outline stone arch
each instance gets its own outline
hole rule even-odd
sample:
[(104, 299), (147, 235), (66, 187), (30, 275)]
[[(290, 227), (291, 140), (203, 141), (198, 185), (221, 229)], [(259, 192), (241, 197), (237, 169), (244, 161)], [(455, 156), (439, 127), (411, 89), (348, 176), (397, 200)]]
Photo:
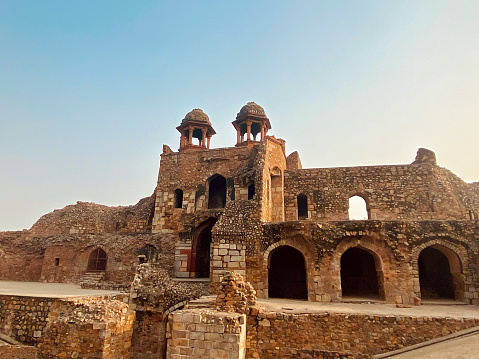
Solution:
[(269, 297), (297, 299), (308, 299), (306, 261), (302, 252), (295, 248), (287, 245), (283, 245), (276, 248), (270, 252), (268, 263), (268, 289)]
[(107, 259), (108, 257), (106, 253), (102, 248), (98, 247), (91, 252), (89, 256), (88, 262), (87, 269), (88, 272), (99, 271), (106, 271), (107, 263)]
[[(343, 298), (341, 278), (341, 260), (344, 254), (349, 250), (353, 248), (365, 252), (373, 258), (376, 274), (377, 288), (376, 295), (372, 295), (366, 291), (363, 293), (359, 292), (357, 296), (362, 296), (385, 300), (386, 298), (384, 278), (385, 267), (387, 266), (383, 259), (368, 241), (370, 238), (366, 237), (356, 238), (351, 238), (345, 237), (340, 243), (336, 249), (332, 263), (333, 263), (333, 267), (330, 272), (337, 278), (338, 298)], [(364, 252), (357, 252), (361, 255)]]
[[(266, 273), (270, 267), (271, 254), (276, 250), (281, 247), (287, 246), (292, 248), (300, 252), (303, 257), (305, 262), (306, 278), (306, 288), (309, 297), (314, 287), (314, 279), (312, 273), (314, 272), (315, 268), (314, 258), (316, 257), (316, 251), (314, 246), (309, 243), (302, 237), (298, 237), (293, 239), (294, 238), (283, 239), (277, 242), (272, 244), (267, 248), (263, 254), (263, 267)], [(267, 288), (264, 294), (266, 298), (269, 297), (269, 292)], [(266, 276), (264, 280), (268, 281), (268, 276)]]
[[(362, 193), (355, 192), (348, 197), (348, 216), (349, 220), (356, 220), (371, 219), (371, 216), (368, 196)], [(359, 216), (364, 218), (355, 218)], [(359, 211), (359, 213), (355, 213)]]
[(192, 248), (189, 264), (189, 271), (195, 278), (208, 278), (210, 274), (210, 264), (212, 236), (212, 227), (217, 223), (217, 218), (211, 217), (200, 224), (195, 230), (193, 235)]
[(225, 207), (227, 190), (226, 183), (226, 178), (218, 174), (215, 174), (208, 179), (208, 209), (223, 208)]
[[(414, 248), (412, 255), (412, 268), (416, 284), (419, 289), (416, 293), (416, 297), (423, 298), (424, 295), (426, 299), (434, 297), (433, 293), (428, 292), (427, 287), (434, 290), (434, 279), (430, 278), (433, 282), (427, 283), (427, 278), (424, 278), (424, 272), (427, 268), (421, 268), (420, 262), (423, 262), (423, 266), (428, 264), (423, 261), (426, 260), (421, 254), (425, 254), (428, 248), (441, 253), (439, 254), (429, 250), (429, 257), (434, 256), (436, 260), (443, 261), (443, 264), (436, 273), (430, 271), (429, 276), (440, 275), (439, 280), (442, 286), (451, 285), (453, 293), (437, 293), (439, 298), (448, 298), (463, 302), (468, 297), (472, 298), (474, 293), (466, 293), (467, 282), (466, 284), (468, 261), (467, 251), (464, 247), (442, 239), (432, 239)], [(451, 276), (446, 276), (444, 270), (448, 271)]]

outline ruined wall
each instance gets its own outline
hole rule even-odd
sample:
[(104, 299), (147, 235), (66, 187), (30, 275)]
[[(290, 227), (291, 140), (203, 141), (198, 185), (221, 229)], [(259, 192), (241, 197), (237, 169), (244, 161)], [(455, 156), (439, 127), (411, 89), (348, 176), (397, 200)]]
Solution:
[(207, 309), (187, 309), (170, 314), (167, 333), (168, 340), (167, 359), (177, 359), (181, 358), (188, 359), (216, 358), (235, 359), (241, 359), (245, 358), (246, 346), (246, 323), (244, 314), (220, 312)]
[(126, 296), (116, 295), (118, 296), (85, 297), (66, 299), (22, 297), (14, 296), (0, 296), (0, 332), (26, 344), (33, 345), (39, 348), (41, 353), (40, 358), (73, 357), (94, 358), (101, 354), (103, 358), (129, 358), (129, 353), (134, 315), (125, 302)]
[(37, 239), (31, 239), (28, 235), (28, 230), (13, 232), (0, 232), (0, 279), (5, 280), (32, 281), (39, 281), (43, 263), (43, 255), (46, 247)]
[(282, 312), (268, 312), (253, 309), (252, 314), (247, 317), (247, 358), (260, 358), (264, 359), (283, 358), (304, 358), (333, 351), (332, 357), (359, 358), (397, 349), (449, 334), (464, 329), (479, 325), (479, 321), (475, 319), (422, 317), (408, 316), (351, 314), (335, 313), (322, 313), (290, 314)]
[(31, 231), (34, 236), (48, 236), (62, 234), (92, 234), (115, 233), (143, 233), (151, 230), (151, 219), (154, 202), (154, 195), (140, 200), (136, 205), (126, 206), (111, 207), (88, 202), (84, 202), (78, 201), (77, 204), (67, 206), (62, 209), (54, 211), (44, 215), (32, 226)]
[(285, 194), (286, 220), (297, 220), (297, 197), (301, 192), (307, 196), (309, 217), (314, 220), (332, 221), (337, 220), (348, 220), (349, 197), (357, 195), (365, 199), (370, 219), (387, 220), (445, 220), (449, 219), (464, 220), (470, 219), (470, 210), (477, 211), (477, 198), (474, 194), (471, 187), (449, 171), (429, 163), (387, 166), (370, 166), (312, 169), (285, 171)]

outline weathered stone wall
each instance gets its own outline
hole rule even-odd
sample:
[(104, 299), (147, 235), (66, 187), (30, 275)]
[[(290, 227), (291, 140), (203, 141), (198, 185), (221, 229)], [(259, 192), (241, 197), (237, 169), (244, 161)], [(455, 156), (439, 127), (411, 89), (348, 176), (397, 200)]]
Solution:
[(143, 233), (151, 230), (152, 213), (154, 205), (154, 195), (141, 199), (136, 205), (111, 207), (88, 202), (84, 202), (78, 201), (77, 204), (67, 206), (63, 209), (55, 210), (41, 217), (31, 228), (32, 235), (39, 236), (48, 236), (62, 234), (92, 234), (115, 233)]
[(174, 264), (174, 243), (171, 236), (166, 235), (142, 233), (134, 234), (70, 235), (59, 235), (42, 237), (33, 235), (28, 231), (20, 232), (4, 232), (0, 234), (0, 279), (7, 280), (58, 282), (69, 282), (78, 283), (87, 270), (89, 256), (97, 248), (102, 248), (107, 254), (106, 274), (105, 280), (113, 283), (128, 284), (132, 281), (139, 262), (139, 256), (148, 250), (150, 254), (154, 251), (154, 258), (146, 258), (146, 260), (160, 262), (172, 275)]
[(12, 339), (0, 334), (0, 358), (11, 359), (38, 359), (38, 349), (34, 347), (30, 346), (23, 345), (20, 343)]
[(464, 220), (471, 219), (470, 211), (477, 212), (478, 204), (478, 198), (473, 189), (473, 185), (468, 185), (449, 171), (429, 163), (420, 163), (408, 165), (351, 167), (306, 169), (285, 171), (285, 194), (286, 220), (298, 220), (297, 196), (304, 193), (308, 199), (308, 206), (309, 218), (315, 220), (348, 220), (349, 197), (357, 195), (365, 200), (370, 219), (385, 220), (445, 220), (449, 219)]
[(327, 313), (292, 314), (281, 312), (268, 312), (253, 308), (252, 314), (247, 317), (247, 347), (246, 358), (253, 358), (270, 359), (277, 358), (308, 358), (312, 354), (332, 352), (329, 357), (358, 358), (393, 350), (435, 338), (444, 336), (457, 331), (479, 325), (479, 319), (447, 318), (404, 316)]
[(27, 230), (14, 232), (0, 232), (0, 279), (5, 280), (32, 281), (39, 281), (43, 263), (43, 255), (46, 248), (37, 239), (29, 239)]
[(171, 313), (170, 315), (167, 332), (168, 343), (166, 359), (198, 359), (207, 358), (230, 359), (241, 359), (245, 358), (246, 346), (246, 322), (244, 314), (221, 312), (208, 309), (188, 309)]
[[(178, 216), (208, 209), (208, 179), (215, 174), (223, 176), (227, 182), (226, 202), (248, 196), (241, 189), (246, 187), (247, 179), (253, 175), (252, 168), (255, 150), (247, 147), (233, 147), (208, 150), (173, 152), (164, 149), (161, 159), (156, 195), (155, 210), (153, 225), (153, 232), (171, 233), (173, 231), (182, 231), (181, 223), (177, 223)], [(174, 198), (176, 189), (181, 189), (183, 193), (182, 208), (175, 208)]]
[(42, 298), (11, 296), (0, 296), (0, 332), (13, 338), (25, 344), (33, 345), (39, 348), (41, 353), (40, 358), (49, 358), (66, 357), (95, 358), (100, 355), (104, 358), (129, 358), (129, 352), (134, 314), (125, 302), (127, 296), (117, 295), (119, 296), (85, 297), (66, 299)]

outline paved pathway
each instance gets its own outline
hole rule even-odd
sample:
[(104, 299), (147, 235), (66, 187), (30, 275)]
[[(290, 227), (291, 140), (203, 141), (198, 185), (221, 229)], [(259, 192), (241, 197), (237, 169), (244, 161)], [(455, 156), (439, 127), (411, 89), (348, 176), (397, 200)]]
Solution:
[(62, 298), (97, 295), (112, 294), (118, 294), (119, 291), (88, 289), (82, 289), (80, 285), (64, 283), (51, 283), (29, 282), (0, 281), (0, 295), (9, 295), (26, 296), (37, 297), (58, 298)]

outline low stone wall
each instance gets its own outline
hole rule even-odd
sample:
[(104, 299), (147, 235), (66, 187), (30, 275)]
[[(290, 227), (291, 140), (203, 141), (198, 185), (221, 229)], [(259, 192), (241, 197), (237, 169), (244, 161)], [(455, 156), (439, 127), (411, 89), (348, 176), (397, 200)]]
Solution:
[(55, 358), (59, 357), (76, 358), (96, 358), (100, 356), (105, 359), (130, 358), (129, 354), (135, 313), (129, 309), (127, 295), (117, 295), (113, 296), (105, 296), (83, 297), (63, 299), (10, 296), (0, 296), (0, 332), (20, 342), (38, 347), (40, 351), (40, 358)]
[(229, 359), (241, 359), (245, 358), (246, 345), (246, 319), (244, 314), (220, 312), (207, 309), (189, 309), (170, 313), (167, 331), (168, 344), (167, 351), (167, 359), (197, 359), (206, 358)]
[(447, 335), (457, 331), (479, 325), (479, 319), (465, 318), (445, 318), (383, 315), (372, 315), (333, 313), (293, 314), (261, 311), (254, 307), (247, 319), (247, 358), (260, 358), (264, 359), (283, 358), (360, 358), (397, 349)]

